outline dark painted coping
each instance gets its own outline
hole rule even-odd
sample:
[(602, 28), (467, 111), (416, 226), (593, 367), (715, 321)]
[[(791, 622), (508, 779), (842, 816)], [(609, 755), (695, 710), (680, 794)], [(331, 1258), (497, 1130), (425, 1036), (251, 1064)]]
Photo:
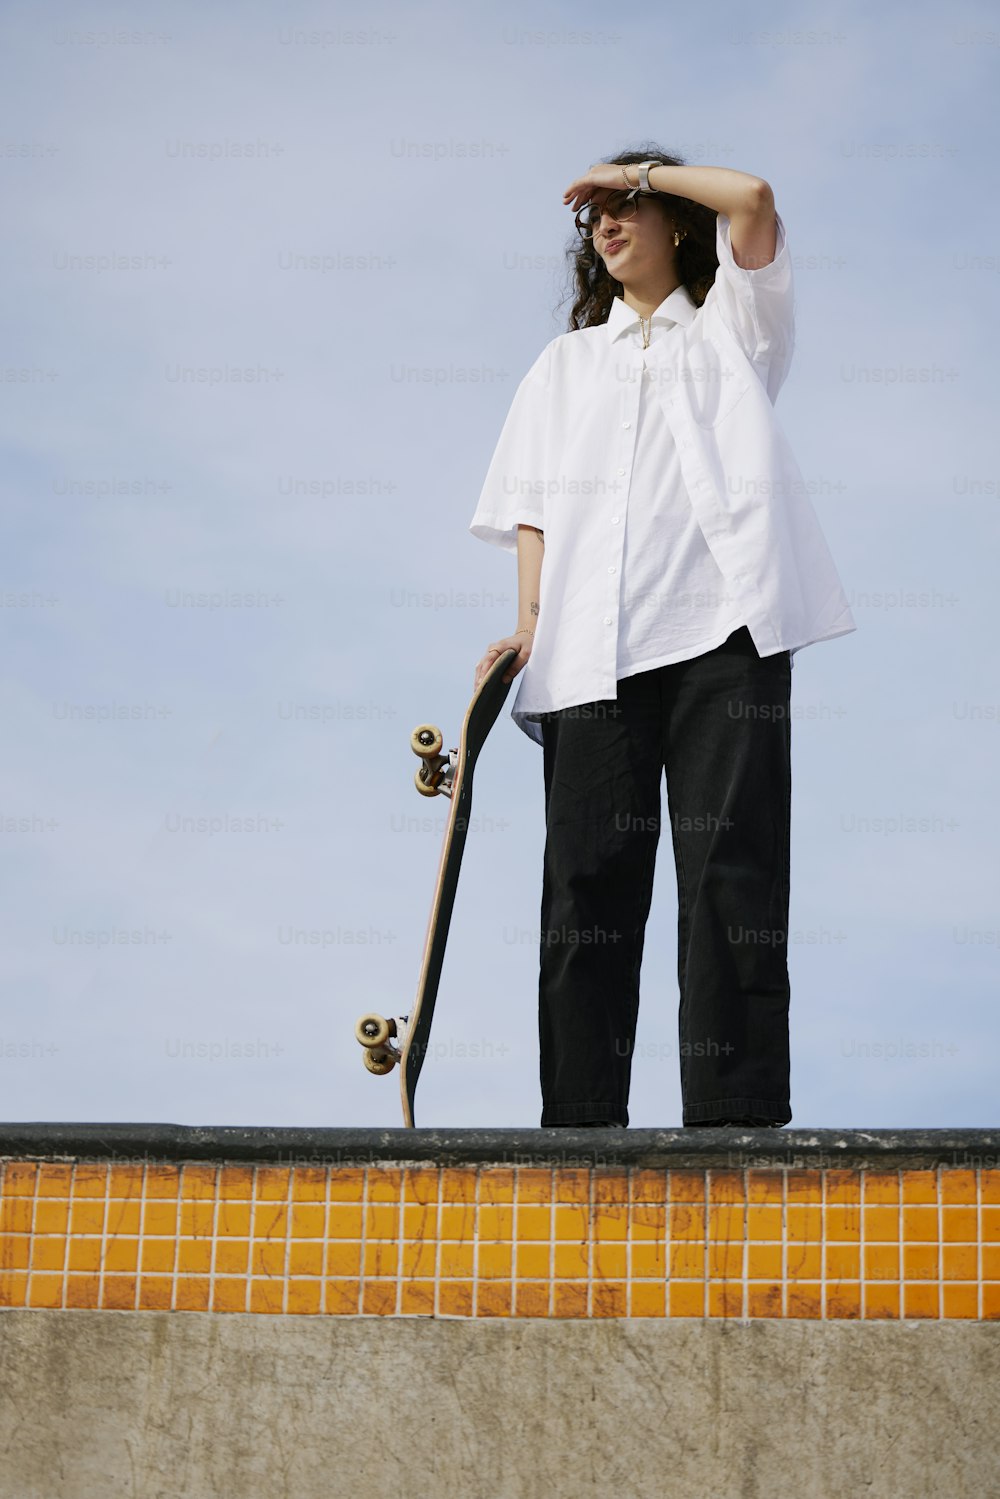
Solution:
[(748, 1167), (897, 1169), (901, 1168), (1000, 1169), (1000, 1129), (877, 1130), (696, 1128), (678, 1129), (369, 1129), (237, 1126), (196, 1126), (138, 1123), (27, 1123), (0, 1123), (0, 1158), (108, 1161), (119, 1164), (158, 1162), (220, 1162), (326, 1166), (416, 1163), (445, 1165), (675, 1167), (738, 1169)]

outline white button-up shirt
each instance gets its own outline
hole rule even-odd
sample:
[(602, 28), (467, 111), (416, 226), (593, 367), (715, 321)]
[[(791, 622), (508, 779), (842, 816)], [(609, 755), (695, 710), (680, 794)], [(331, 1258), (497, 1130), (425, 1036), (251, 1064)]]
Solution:
[[(642, 388), (646, 381), (665, 420), (692, 511), (733, 607), (734, 628), (745, 623), (761, 657), (850, 633), (857, 627), (798, 466), (772, 406), (787, 374), (794, 346), (794, 290), (784, 225), (778, 215), (776, 253), (769, 265), (752, 270), (739, 267), (731, 254), (729, 217), (717, 215), (718, 272), (701, 308), (681, 285), (654, 311), (650, 347), (642, 351), (636, 314), (618, 297), (605, 324), (556, 335), (529, 369), (513, 398), (470, 527), (473, 535), (516, 553), (518, 524), (534, 525), (545, 533), (538, 610), (531, 656), (522, 673), (511, 717), (538, 744), (542, 742), (538, 713), (617, 696), (620, 652), (636, 612), (622, 579), (629, 505), (640, 510), (647, 538), (651, 505), (633, 490), (634, 479), (650, 472), (646, 444), (637, 452)], [(687, 658), (722, 642), (731, 630), (720, 637), (692, 642), (675, 635), (673, 653), (662, 648), (656, 660)], [(672, 495), (668, 472), (660, 481)]]

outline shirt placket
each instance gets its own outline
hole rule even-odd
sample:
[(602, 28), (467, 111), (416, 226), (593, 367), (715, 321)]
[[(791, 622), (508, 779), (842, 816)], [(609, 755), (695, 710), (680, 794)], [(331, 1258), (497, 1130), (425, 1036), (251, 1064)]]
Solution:
[(635, 458), (643, 360), (638, 347), (630, 344), (616, 358), (616, 364), (623, 362), (622, 357), (627, 353), (629, 368), (628, 379), (622, 380), (617, 423), (617, 440), (613, 457), (609, 499), (606, 510), (608, 545), (601, 627), (604, 633), (606, 697), (616, 694), (619, 621), (621, 605), (622, 570), (629, 497)]

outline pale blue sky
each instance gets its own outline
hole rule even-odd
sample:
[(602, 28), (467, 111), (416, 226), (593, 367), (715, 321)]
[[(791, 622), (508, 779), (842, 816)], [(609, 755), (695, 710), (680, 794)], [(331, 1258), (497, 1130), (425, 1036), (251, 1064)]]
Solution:
[[(3, 17), (5, 237), (2, 847), (5, 871), (0, 1119), (381, 1126), (399, 1123), (398, 1082), (365, 1073), (352, 1025), (364, 1008), (403, 1013), (413, 997), (446, 805), (415, 794), (409, 729), (430, 718), (454, 738), (483, 646), (515, 625), (514, 561), (467, 530), (514, 388), (546, 342), (564, 328), (565, 186), (597, 159), (651, 140), (694, 163), (736, 167), (768, 178), (788, 232), (797, 286), (797, 355), (778, 406), (854, 608), (858, 632), (799, 652), (793, 676), (792, 1127), (995, 1125), (998, 975), (997, 385), (996, 16), (987, 4), (663, 8), (644, 4), (284, 6), (185, 2), (144, 7), (9, 3)], [(542, 843), (542, 756), (505, 714), (483, 754), (469, 844), (418, 1116), (424, 1126), (538, 1124), (537, 953)], [(662, 841), (647, 941), (630, 1117), (635, 1127), (679, 1124), (674, 861)], [(196, 818), (231, 821), (221, 832), (178, 830)], [(100, 257), (139, 257), (138, 268), (98, 269)], [(116, 930), (143, 934), (139, 943), (96, 945)]]

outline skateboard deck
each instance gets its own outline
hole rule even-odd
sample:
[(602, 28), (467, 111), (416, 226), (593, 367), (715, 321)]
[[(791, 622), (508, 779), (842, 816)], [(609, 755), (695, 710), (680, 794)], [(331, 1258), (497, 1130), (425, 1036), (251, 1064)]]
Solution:
[(424, 796), (450, 795), (450, 807), (441, 851), (415, 999), (408, 1015), (389, 1018), (373, 1013), (360, 1017), (355, 1034), (365, 1049), (365, 1064), (373, 1073), (384, 1074), (399, 1066), (402, 1110), (405, 1127), (415, 1127), (415, 1093), (428, 1045), (471, 812), (474, 773), (479, 754), (504, 704), (512, 683), (504, 683), (503, 676), (517, 653), (508, 648), (486, 672), (472, 698), (463, 721), (458, 748), (442, 755), (443, 739), (440, 730), (429, 724), (418, 726), (411, 736), (411, 746), (422, 761), (415, 778), (417, 788)]

